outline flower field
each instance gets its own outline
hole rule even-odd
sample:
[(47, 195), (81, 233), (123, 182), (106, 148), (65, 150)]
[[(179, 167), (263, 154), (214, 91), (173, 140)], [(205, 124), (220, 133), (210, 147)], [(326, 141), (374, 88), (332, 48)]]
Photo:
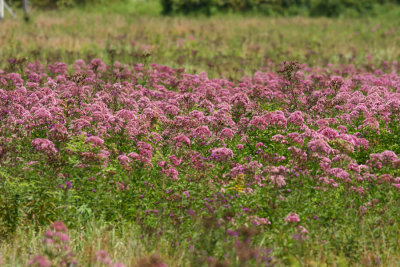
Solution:
[[(162, 16), (163, 1), (153, 0), (96, 1), (61, 1), (50, 10), (33, 6), (29, 22), (25, 22), (17, 1), (8, 0), (18, 18), (13, 20), (7, 12), (4, 20), (0, 21), (0, 266), (65, 267), (149, 267), (206, 266), (214, 267), (293, 266), (400, 266), (400, 30), (400, 7), (393, 0), (391, 5), (378, 5), (362, 16), (350, 11), (334, 18), (318, 17), (264, 15), (256, 13), (214, 13), (209, 17), (199, 14)], [(38, 0), (30, 2), (45, 5), (48, 1)], [(88, 4), (71, 6), (73, 2), (88, 2)]]
[[(9, 61), (9, 66), (0, 72), (0, 205), (1, 240), (11, 244), (16, 233), (34, 226), (32, 241), (21, 245), (19, 258), (12, 257), (12, 253), (2, 252), (2, 262), (9, 265), (52, 266), (236, 266), (305, 265), (398, 265), (400, 200), (400, 65), (384, 62), (380, 68), (357, 68), (352, 65), (313, 67), (293, 62), (283, 62), (276, 70), (268, 69), (237, 81), (208, 78), (207, 73), (191, 74), (182, 69), (153, 64), (125, 65), (117, 62), (109, 66), (97, 58), (87, 62), (79, 60), (72, 64)], [(129, 233), (136, 244), (125, 243), (125, 250), (111, 250), (116, 244), (106, 240), (99, 241), (96, 248), (85, 246), (83, 242), (93, 220), (103, 223), (99, 235), (124, 240)]]

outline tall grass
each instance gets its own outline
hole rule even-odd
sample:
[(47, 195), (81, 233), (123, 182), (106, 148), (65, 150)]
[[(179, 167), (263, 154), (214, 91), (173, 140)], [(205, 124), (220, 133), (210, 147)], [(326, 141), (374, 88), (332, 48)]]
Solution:
[(140, 2), (131, 5), (119, 4), (111, 8), (98, 6), (93, 9), (86, 8), (46, 11), (34, 10), (31, 24), (27, 24), (22, 21), (9, 19), (0, 24), (0, 66), (6, 67), (10, 58), (26, 58), (30, 61), (37, 60), (44, 62), (64, 61), (71, 64), (78, 58), (88, 59), (101, 58), (107, 62), (116, 61), (123, 63), (145, 62), (150, 61), (175, 67), (183, 67), (193, 73), (206, 71), (213, 77), (239, 78), (266, 67), (270, 63), (279, 63), (285, 60), (295, 60), (313, 66), (331, 64), (379, 64), (383, 61), (399, 60), (400, 51), (397, 44), (400, 42), (399, 25), (394, 18), (400, 12), (396, 10), (377, 17), (332, 19), (295, 17), (289, 18), (272, 18), (257, 16), (250, 17), (245, 15), (222, 15), (209, 18), (199, 17), (162, 17), (152, 12), (158, 8), (154, 2)]

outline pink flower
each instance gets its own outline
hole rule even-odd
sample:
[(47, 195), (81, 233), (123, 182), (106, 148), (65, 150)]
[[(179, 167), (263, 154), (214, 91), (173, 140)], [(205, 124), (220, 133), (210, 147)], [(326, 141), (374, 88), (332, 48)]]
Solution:
[(224, 128), (221, 132), (221, 136), (222, 138), (226, 138), (231, 140), (234, 136), (234, 131), (232, 129), (228, 128)]
[(58, 152), (55, 147), (53, 142), (47, 139), (37, 138), (32, 141), (32, 145), (39, 151), (43, 152), (49, 155), (54, 154), (55, 154)]
[(159, 161), (158, 160), (157, 165), (163, 168), (166, 166), (167, 162), (165, 161)]
[(319, 131), (322, 135), (323, 135), (330, 139), (333, 139), (339, 136), (339, 133), (335, 130), (329, 127), (326, 127)]
[(379, 130), (379, 124), (378, 120), (377, 120), (373, 117), (367, 117), (364, 121), (362, 127), (365, 128), (370, 128), (374, 130)]
[(379, 180), (383, 182), (390, 182), (392, 181), (394, 177), (390, 174), (383, 174), (379, 176)]
[(297, 125), (302, 125), (304, 122), (303, 116), (301, 111), (296, 111), (294, 112), (289, 116), (288, 120), (289, 122), (294, 124)]
[(131, 161), (129, 157), (125, 155), (122, 155), (118, 156), (119, 163), (122, 164), (120, 165), (128, 166), (130, 161)]
[(344, 170), (340, 168), (333, 168), (329, 170), (329, 173), (334, 176), (341, 179), (346, 181), (347, 182), (351, 182), (350, 175), (349, 173)]
[(237, 177), (240, 174), (244, 174), (246, 170), (246, 167), (242, 165), (238, 164), (233, 168), (231, 169), (229, 175), (233, 178)]
[(237, 144), (236, 147), (238, 150), (242, 150), (244, 148), (243, 144)]
[(44, 256), (40, 255), (36, 255), (32, 260), (28, 262), (28, 265), (35, 265), (39, 267), (48, 267), (52, 266), (52, 263)]
[(308, 233), (307, 229), (304, 227), (300, 225), (296, 227), (298, 228), (297, 229), (301, 232), (300, 233), (304, 235)]
[(102, 147), (104, 146), (104, 140), (99, 137), (95, 136), (91, 136), (86, 138), (86, 142), (91, 143), (92, 143), (93, 147), (95, 146)]
[(230, 102), (235, 106), (241, 106), (245, 108), (249, 105), (250, 101), (248, 97), (245, 93), (236, 93), (230, 100)]
[(392, 184), (395, 188), (400, 189), (400, 183), (394, 183)]
[(120, 110), (116, 113), (116, 117), (120, 118), (127, 121), (132, 120), (136, 120), (137, 118), (134, 111), (123, 109), (121, 110)]
[[(42, 123), (46, 122), (50, 122), (52, 120), (52, 116), (50, 112), (47, 109), (43, 108), (40, 108), (36, 109), (33, 116), (34, 116), (35, 120), (36, 120)], [(31, 109), (34, 110), (34, 109), (35, 108)]]
[(139, 154), (144, 157), (150, 157), (151, 159), (151, 151), (153, 150), (151, 145), (145, 142), (139, 141), (137, 144), (139, 150)]
[(270, 126), (275, 125), (279, 127), (283, 127), (286, 128), (287, 124), (287, 120), (285, 117), (284, 113), (281, 111), (273, 111), (275, 112), (267, 113), (269, 114), (263, 116), (263, 118), (267, 126)]
[(397, 159), (393, 161), (392, 164), (394, 168), (400, 168), (400, 159)]
[(391, 163), (398, 159), (397, 155), (392, 151), (388, 150), (385, 151), (380, 154), (382, 159), (383, 163), (388, 164), (386, 163)]
[(103, 250), (99, 250), (101, 251), (96, 252), (96, 260), (100, 262), (105, 264), (110, 265), (112, 264), (112, 261), (107, 252)]
[(179, 114), (180, 111), (179, 108), (174, 105), (167, 105), (165, 109), (165, 114), (171, 115), (175, 116)]
[(255, 126), (257, 129), (264, 130), (265, 128), (266, 123), (265, 123), (264, 119), (260, 116), (254, 116), (251, 120), (249, 124), (252, 126)]
[(63, 222), (61, 221), (58, 221), (54, 222), (54, 223), (50, 225), (50, 228), (57, 232), (67, 232), (67, 228)]
[(332, 151), (332, 149), (324, 140), (320, 139), (314, 139), (309, 142), (307, 146), (310, 151), (318, 153), (330, 154)]
[(340, 134), (346, 134), (348, 130), (346, 126), (342, 125), (340, 125), (336, 128), (338, 129)]
[(60, 232), (59, 237), (58, 235), (60, 241), (65, 243), (70, 241), (70, 238), (67, 234), (61, 233)]
[(82, 118), (80, 118), (73, 121), (72, 122), (70, 126), (70, 130), (71, 129), (78, 131), (86, 127), (91, 127), (91, 123), (87, 120)]
[(173, 139), (177, 142), (175, 143), (180, 146), (181, 142), (182, 143), (186, 144), (189, 148), (190, 146), (190, 139), (186, 136), (184, 135), (180, 135), (178, 136)]
[(248, 168), (253, 172), (255, 172), (261, 169), (263, 165), (257, 161), (251, 161), (250, 163), (249, 161)]
[(175, 168), (171, 167), (169, 168), (165, 170), (164, 169), (164, 173), (165, 173), (167, 178), (169, 177), (173, 179), (175, 181), (179, 180), (178, 179), (178, 175), (179, 173)]
[(263, 147), (265, 146), (264, 143), (260, 142), (259, 141), (256, 145), (256, 148)]
[(190, 196), (190, 195), (189, 191), (184, 191), (184, 193), (188, 199)]
[(205, 139), (211, 137), (211, 131), (210, 131), (208, 126), (199, 126), (194, 130), (192, 134), (193, 136), (201, 139)]
[(254, 226), (263, 225), (268, 225), (272, 223), (266, 218), (260, 218), (256, 216), (250, 216), (250, 221)]
[(282, 175), (271, 175), (271, 179), (272, 183), (279, 187), (280, 188), (286, 185), (285, 177)]
[(212, 150), (212, 152), (211, 157), (217, 161), (226, 161), (234, 157), (232, 150), (228, 148), (224, 147), (220, 148), (216, 148)]
[(240, 140), (240, 142), (242, 142), (247, 143), (248, 141), (248, 136), (247, 135), (243, 135)]
[(51, 135), (50, 136), (55, 139), (58, 140), (63, 139), (68, 133), (67, 128), (62, 124), (58, 123), (53, 126), (50, 131)]
[(169, 158), (171, 162), (174, 166), (178, 166), (184, 161), (181, 159), (176, 157), (176, 155), (173, 155), (169, 157)]
[(286, 141), (284, 136), (280, 134), (275, 134), (277, 135), (272, 136), (272, 140), (276, 142), (283, 143), (281, 144), (286, 144), (289, 142), (287, 141)]
[(320, 164), (319, 164), (322, 170), (327, 171), (330, 169), (331, 165), (331, 160), (328, 158), (325, 157), (321, 159)]
[(129, 157), (135, 160), (139, 160), (140, 158), (139, 154), (138, 154), (135, 152), (130, 152), (128, 155)]
[(316, 122), (316, 123), (320, 129), (322, 129), (329, 126), (329, 122), (327, 120), (323, 119), (318, 119)]
[(285, 217), (285, 222), (299, 222), (300, 220), (299, 216), (295, 213), (291, 212), (293, 213), (288, 214), (286, 218)]

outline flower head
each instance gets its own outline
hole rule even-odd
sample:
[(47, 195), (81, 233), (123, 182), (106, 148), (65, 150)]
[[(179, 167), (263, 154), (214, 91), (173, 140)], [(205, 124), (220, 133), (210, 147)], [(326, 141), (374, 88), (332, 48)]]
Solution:
[(28, 265), (32, 265), (40, 267), (48, 267), (52, 266), (52, 263), (44, 256), (40, 255), (36, 255), (32, 260), (28, 262)]
[(234, 157), (232, 150), (228, 148), (224, 147), (220, 148), (216, 148), (212, 150), (212, 152), (211, 157), (217, 161), (226, 161)]
[(285, 222), (299, 222), (300, 220), (300, 219), (297, 213), (291, 212), (293, 213), (288, 214), (286, 218), (285, 217)]

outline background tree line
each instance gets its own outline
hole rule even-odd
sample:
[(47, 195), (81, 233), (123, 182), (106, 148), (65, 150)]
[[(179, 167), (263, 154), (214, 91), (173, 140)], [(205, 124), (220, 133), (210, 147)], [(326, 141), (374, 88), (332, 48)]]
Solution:
[(349, 12), (361, 14), (368, 12), (381, 5), (388, 4), (400, 4), (400, 0), (160, 0), (162, 4), (164, 14), (168, 14), (181, 13), (185, 14), (196, 13), (203, 13), (209, 15), (219, 12), (252, 12), (261, 13), (267, 15), (298, 15), (321, 16), (335, 17), (340, 15), (345, 12)]
[[(373, 12), (378, 7), (384, 5), (396, 5), (400, 4), (400, 0), (158, 0), (162, 8), (163, 15), (184, 14), (201, 14), (210, 15), (218, 13), (254, 13), (272, 16), (291, 16), (296, 15), (336, 17), (345, 14), (365, 14), (369, 12)], [(72, 6), (102, 4), (114, 4), (119, 2), (140, 1), (158, 1), (156, 0), (114, 0), (110, 1), (104, 0), (30, 0), (31, 5), (43, 8), (72, 7)], [(16, 6), (21, 5), (19, 0), (8, 0), (7, 2)]]

